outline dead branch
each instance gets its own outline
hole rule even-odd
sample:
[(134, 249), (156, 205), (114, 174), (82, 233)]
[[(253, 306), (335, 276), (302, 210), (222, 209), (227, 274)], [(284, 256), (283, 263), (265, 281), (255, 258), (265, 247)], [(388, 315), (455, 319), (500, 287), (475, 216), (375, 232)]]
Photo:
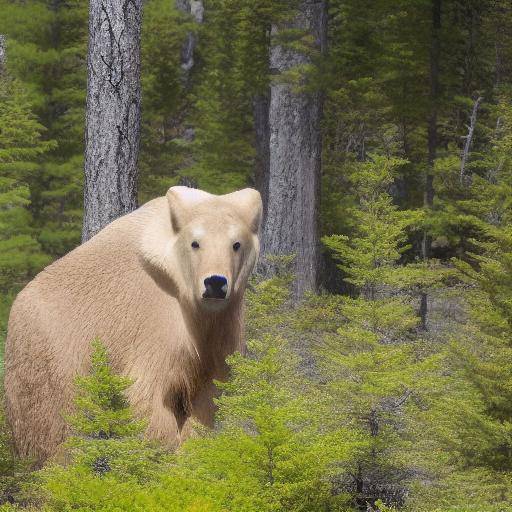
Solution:
[(479, 96), (474, 103), (470, 120), (470, 124), (468, 127), (468, 135), (464, 136), (465, 140), (464, 148), (462, 154), (461, 161), (460, 176), (460, 180), (461, 184), (464, 184), (466, 165), (468, 160), (473, 137), (476, 124), (477, 116), (478, 109), (484, 97)]

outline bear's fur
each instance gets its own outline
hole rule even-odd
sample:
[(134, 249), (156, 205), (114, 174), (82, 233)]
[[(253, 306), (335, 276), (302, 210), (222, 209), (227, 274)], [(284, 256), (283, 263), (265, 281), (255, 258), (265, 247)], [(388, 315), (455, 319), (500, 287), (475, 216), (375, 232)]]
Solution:
[[(212, 425), (214, 410), (213, 397), (215, 390), (212, 379), (226, 379), (226, 356), (242, 348), (243, 295), (247, 280), (255, 264), (259, 250), (258, 237), (262, 207), (259, 193), (251, 189), (218, 196), (185, 187), (172, 187), (166, 195), (113, 222), (90, 240), (45, 269), (20, 292), (11, 310), (5, 352), (5, 391), (7, 415), (14, 434), (15, 446), (20, 454), (33, 457), (40, 463), (54, 454), (68, 432), (63, 416), (72, 409), (75, 376), (89, 371), (91, 339), (98, 337), (107, 347), (114, 370), (134, 380), (129, 390), (129, 399), (136, 413), (148, 419), (148, 436), (175, 446), (185, 437), (192, 417), (207, 425)], [(228, 279), (226, 299), (203, 298), (205, 277), (220, 274)]]

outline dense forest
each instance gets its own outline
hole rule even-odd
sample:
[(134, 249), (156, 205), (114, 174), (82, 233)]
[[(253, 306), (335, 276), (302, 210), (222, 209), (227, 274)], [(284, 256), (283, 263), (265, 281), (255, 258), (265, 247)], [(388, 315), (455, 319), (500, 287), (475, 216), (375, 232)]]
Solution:
[[(131, 382), (112, 371), (104, 345), (95, 340), (91, 373), (76, 380), (76, 414), (67, 419), (73, 429), (63, 457), (33, 471), (31, 461), (18, 458), (12, 450), (9, 428), (0, 407), (0, 510), (91, 511), (382, 511), (495, 512), (512, 510), (512, 3), (508, 0), (280, 0), (132, 0), (143, 12), (140, 30), (140, 58), (132, 67), (140, 76), (140, 151), (123, 159), (132, 186), (119, 205), (105, 213), (101, 225), (180, 184), (219, 194), (250, 186), (260, 190), (264, 204), (261, 259), (247, 291), (247, 354), (230, 357), (231, 379), (222, 385), (215, 430), (199, 428), (175, 453), (143, 438), (144, 420), (134, 416), (123, 394)], [(101, 229), (94, 219), (105, 203), (88, 193), (90, 162), (99, 157), (91, 142), (100, 130), (91, 120), (89, 109), (105, 109), (87, 70), (96, 41), (87, 0), (0, 0), (0, 365), (10, 306), (16, 295), (34, 275)], [(105, 6), (98, 0), (91, 0), (91, 13)], [(137, 105), (138, 87), (126, 91)]]

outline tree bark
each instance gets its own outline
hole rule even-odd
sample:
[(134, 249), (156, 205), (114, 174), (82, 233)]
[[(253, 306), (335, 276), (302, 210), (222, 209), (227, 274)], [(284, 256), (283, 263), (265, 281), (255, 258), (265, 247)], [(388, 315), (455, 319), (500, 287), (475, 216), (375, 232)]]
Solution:
[(4, 75), (6, 71), (6, 40), (5, 36), (0, 34), (0, 77)]
[(269, 120), (270, 98), (270, 90), (267, 94), (263, 93), (256, 96), (253, 101), (253, 109), (255, 137), (256, 158), (254, 176), (254, 186), (260, 193), (262, 197), (263, 207), (263, 221), (265, 224), (266, 218), (266, 212), (268, 204), (269, 186), (270, 150), (270, 133)]
[[(180, 102), (179, 107), (172, 118), (164, 119), (164, 126), (170, 125), (172, 128), (171, 132), (175, 134), (179, 137), (190, 142), (195, 139), (195, 128), (184, 122), (189, 105), (187, 99), (192, 87), (192, 82), (191, 78), (193, 69), (195, 64), (194, 56), (197, 43), (197, 36), (195, 32), (191, 31), (186, 34), (186, 38), (182, 46), (181, 53), (182, 84), (184, 93), (182, 97), (184, 101)], [(177, 9), (191, 16), (197, 24), (203, 23), (204, 17), (204, 6), (202, 0), (176, 0), (176, 5)], [(193, 188), (197, 188), (197, 182), (188, 176), (180, 176), (180, 183)]]
[[(189, 32), (183, 45), (181, 56), (181, 67), (184, 71), (187, 78), (191, 69), (194, 67), (194, 53), (197, 42), (196, 36), (193, 32)], [(176, 0), (176, 5), (178, 9), (192, 16), (198, 24), (203, 23), (204, 9), (202, 0)]]
[(140, 108), (141, 98), (140, 75), (140, 36), (142, 13), (142, 0), (90, 0), (89, 16), (88, 81), (86, 117), (85, 152), (84, 217), (82, 240), (87, 240), (116, 218), (137, 208), (137, 188), (138, 172), (137, 165), (140, 137)]
[[(294, 266), (295, 275), (294, 296), (299, 300), (307, 290), (316, 290), (319, 258), (318, 224), (321, 159), (321, 136), (320, 125), (322, 106), (321, 92), (297, 91), (297, 85), (280, 80), (279, 75), (292, 69), (312, 63), (311, 51), (302, 51), (279, 44), (271, 46), (270, 68), (276, 79), (271, 86), (269, 122), (270, 138), (269, 162), (268, 205), (262, 241), (263, 262), (269, 272), (273, 271), (265, 257), (272, 255), (295, 255)], [(326, 36), (326, 1), (302, 0), (294, 19), (284, 25), (272, 27), (272, 35), (277, 37), (282, 30), (298, 30), (308, 32), (312, 37), (312, 46), (318, 51), (324, 51)]]
[[(424, 202), (424, 207), (428, 210), (432, 210), (434, 201), (434, 166), (437, 155), (438, 137), (437, 117), (438, 113), (439, 89), (439, 75), (441, 18), (442, 0), (432, 0), (432, 24), (430, 58), (430, 110), (428, 122), (428, 135), (427, 139), (428, 149), (427, 169), (425, 179)], [(428, 302), (428, 296), (426, 291), (422, 291), (420, 299), (420, 314), (422, 329), (427, 330)], [(430, 256), (432, 243), (431, 236), (426, 228), (423, 235), (422, 248), (422, 257), (425, 262)]]

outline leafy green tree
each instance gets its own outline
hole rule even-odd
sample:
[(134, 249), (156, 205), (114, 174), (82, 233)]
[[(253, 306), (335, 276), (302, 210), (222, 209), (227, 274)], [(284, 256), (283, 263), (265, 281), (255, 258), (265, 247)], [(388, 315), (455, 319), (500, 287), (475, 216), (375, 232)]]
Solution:
[(458, 266), (467, 281), (476, 287), (465, 296), (471, 308), (471, 321), (460, 332), (453, 344), (453, 364), (467, 388), (460, 398), (459, 414), (452, 416), (451, 435), (448, 441), (453, 451), (462, 455), (466, 463), (474, 467), (481, 467), (510, 472), (512, 461), (512, 409), (510, 404), (512, 337), (511, 279), (512, 259), (512, 234), (510, 226), (489, 230), (493, 241), (478, 244), (484, 254), (474, 256), (478, 268), (474, 268), (468, 263), (458, 262)]
[(274, 2), (269, 0), (245, 1), (225, 0), (214, 0), (207, 5), (207, 15), (199, 38), (199, 52), (204, 63), (201, 73), (201, 80), (194, 92), (194, 102), (192, 112), (192, 122), (195, 127), (196, 136), (192, 145), (193, 165), (186, 172), (196, 179), (201, 187), (217, 193), (224, 193), (254, 182), (254, 173), (256, 162), (256, 147), (254, 121), (254, 100), (259, 95), (266, 95), (270, 80), (269, 59), (269, 50), (271, 42), (270, 28), (272, 23), (292, 15), (297, 0)]
[(161, 195), (172, 185), (176, 184), (181, 171), (188, 166), (191, 157), (186, 135), (189, 124), (191, 97), (195, 76), (186, 76), (181, 66), (181, 53), (188, 32), (197, 31), (195, 24), (176, 8), (175, 3), (162, 0), (152, 0), (145, 3), (143, 20), (141, 48), (142, 66), (142, 103), (141, 148), (139, 160), (140, 174), (140, 203)]

